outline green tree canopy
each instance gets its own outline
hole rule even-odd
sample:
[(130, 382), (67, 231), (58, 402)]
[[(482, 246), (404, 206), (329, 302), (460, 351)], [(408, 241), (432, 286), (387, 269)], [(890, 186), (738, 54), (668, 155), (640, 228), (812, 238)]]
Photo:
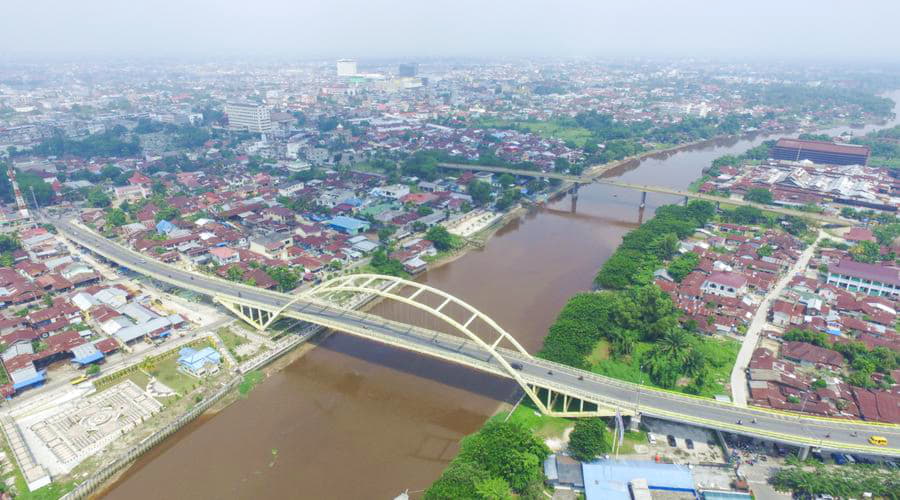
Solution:
[(569, 445), (569, 450), (573, 457), (581, 461), (586, 462), (590, 461), (599, 456), (610, 451), (609, 441), (606, 436), (607, 431), (606, 424), (602, 419), (596, 418), (576, 420), (575, 427), (570, 436)]

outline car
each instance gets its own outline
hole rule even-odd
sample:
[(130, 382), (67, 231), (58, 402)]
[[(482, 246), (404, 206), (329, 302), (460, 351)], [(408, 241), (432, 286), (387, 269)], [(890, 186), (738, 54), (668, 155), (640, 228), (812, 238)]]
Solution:
[(520, 371), (523, 370), (523, 365), (520, 363), (519, 363), (514, 362), (509, 365), (514, 369)]
[(74, 378), (69, 382), (73, 385), (76, 385), (88, 380), (90, 378), (86, 375), (83, 374), (79, 376)]
[(689, 449), (690, 450), (694, 449), (694, 444), (692, 440), (688, 438), (689, 439), (685, 439), (685, 444), (688, 450)]
[(655, 435), (651, 433), (648, 433), (648, 441), (650, 445), (656, 445), (657, 441)]
[(667, 441), (670, 447), (677, 447), (677, 445), (675, 437), (672, 435), (667, 435)]
[(873, 435), (869, 437), (869, 443), (879, 446), (888, 446), (888, 439), (882, 436)]
[(847, 463), (848, 461), (846, 456), (840, 453), (832, 453), (831, 456), (834, 460), (834, 462), (838, 465), (843, 465)]

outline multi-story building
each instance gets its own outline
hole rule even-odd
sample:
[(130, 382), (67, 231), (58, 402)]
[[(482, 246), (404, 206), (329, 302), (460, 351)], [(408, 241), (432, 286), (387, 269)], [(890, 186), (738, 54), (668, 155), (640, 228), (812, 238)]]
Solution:
[(229, 125), (229, 130), (236, 130), (267, 134), (272, 132), (272, 126), (269, 109), (265, 106), (253, 103), (240, 103), (230, 102), (226, 104), (225, 112), (228, 117)]
[(847, 259), (843, 259), (838, 264), (829, 266), (827, 283), (835, 285), (853, 292), (858, 292), (876, 296), (900, 297), (900, 269), (880, 265), (860, 263)]
[(838, 144), (821, 141), (811, 141), (786, 138), (781, 138), (772, 149), (772, 157), (779, 160), (795, 161), (808, 160), (814, 163), (838, 165), (866, 165), (870, 151), (868, 146), (845, 144)]
[(357, 64), (356, 60), (350, 59), (339, 59), (336, 64), (337, 76), (352, 76), (357, 74)]

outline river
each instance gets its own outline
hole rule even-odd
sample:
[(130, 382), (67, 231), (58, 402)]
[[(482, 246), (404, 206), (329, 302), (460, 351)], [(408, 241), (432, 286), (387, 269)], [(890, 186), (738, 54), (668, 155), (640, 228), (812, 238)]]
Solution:
[[(457, 451), (460, 438), (478, 429), (503, 401), (513, 401), (519, 393), (511, 382), (337, 332), (326, 339), (322, 344), (258, 386), (247, 399), (241, 400), (214, 416), (197, 419), (140, 459), (104, 494), (108, 499), (203, 498), (296, 498), (389, 499), (408, 488), (411, 492), (424, 489), (436, 479)], [(569, 296), (590, 288), (595, 272), (621, 241), (623, 235), (638, 224), (639, 193), (603, 185), (582, 186), (574, 214), (568, 197), (533, 210), (505, 226), (483, 247), (416, 279), (454, 294), (488, 314), (532, 352), (539, 349), (547, 329)], [(660, 154), (624, 165), (611, 175), (630, 182), (686, 188), (717, 156), (740, 153), (770, 137), (758, 136), (710, 141), (675, 153)], [(645, 218), (658, 206), (675, 200), (669, 196), (649, 194)], [(836, 128), (824, 132), (836, 135), (848, 130), (858, 135), (878, 127), (868, 126), (863, 129)], [(388, 304), (381, 304), (375, 312), (398, 313)], [(900, 103), (899, 91), (887, 95)], [(888, 125), (900, 123), (896, 116)]]

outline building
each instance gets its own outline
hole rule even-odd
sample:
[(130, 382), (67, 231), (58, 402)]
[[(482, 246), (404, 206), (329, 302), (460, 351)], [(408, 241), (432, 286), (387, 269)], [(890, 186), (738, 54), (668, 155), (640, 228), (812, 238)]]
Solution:
[(900, 296), (900, 269), (879, 265), (856, 262), (849, 259), (843, 259), (836, 265), (830, 265), (826, 283), (835, 285), (853, 292), (858, 292), (870, 295), (895, 297)]
[(729, 272), (714, 272), (703, 282), (702, 287), (703, 292), (721, 296), (734, 298), (747, 292), (747, 278), (740, 274)]
[(244, 131), (255, 133), (267, 134), (272, 132), (272, 126), (269, 109), (263, 105), (252, 103), (240, 103), (228, 102), (225, 107), (225, 113), (228, 117), (229, 127), (230, 130)]
[(343, 216), (338, 216), (328, 221), (328, 225), (333, 229), (340, 232), (351, 235), (355, 235), (367, 231), (371, 227), (368, 221), (356, 219), (351, 217)]
[(582, 472), (586, 500), (632, 500), (632, 498), (645, 498), (652, 497), (654, 493), (667, 493), (666, 498), (697, 498), (692, 472), (688, 466), (641, 461), (615, 460), (601, 460), (582, 464)]
[(398, 68), (398, 76), (403, 77), (416, 77), (418, 72), (418, 63), (412, 62), (407, 63), (401, 63)]
[(336, 64), (337, 76), (341, 76), (346, 77), (353, 76), (357, 74), (357, 64), (356, 60), (350, 59), (339, 59)]
[(199, 350), (188, 347), (180, 349), (179, 354), (178, 363), (180, 368), (196, 376), (201, 376), (210, 373), (215, 373), (218, 369), (221, 359), (220, 355), (216, 350), (211, 347), (205, 347)]
[(814, 163), (837, 165), (866, 165), (871, 150), (866, 146), (847, 144), (838, 144), (821, 141), (811, 141), (787, 138), (783, 138), (778, 140), (772, 151), (771, 156), (777, 160), (796, 161), (808, 160)]

